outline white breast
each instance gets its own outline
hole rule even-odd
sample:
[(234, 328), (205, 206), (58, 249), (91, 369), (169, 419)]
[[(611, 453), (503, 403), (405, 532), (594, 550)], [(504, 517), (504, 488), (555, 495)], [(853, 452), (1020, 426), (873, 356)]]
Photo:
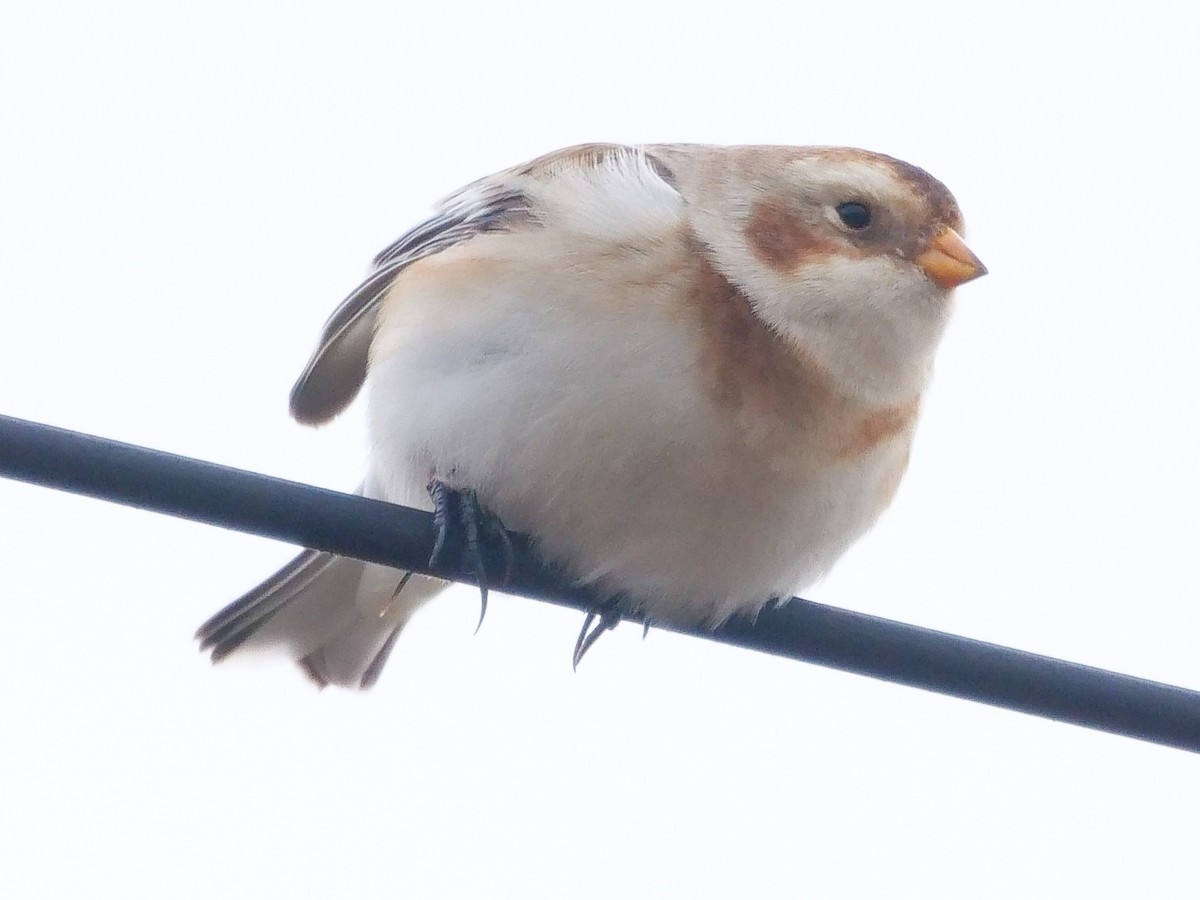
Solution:
[(387, 500), (428, 507), (424, 487), (432, 475), (471, 489), (512, 529), (534, 535), (547, 558), (606, 593), (628, 595), (653, 618), (712, 623), (798, 590), (820, 576), (871, 525), (893, 488), (907, 454), (908, 430), (861, 457), (841, 460), (813, 453), (802, 431), (775, 441), (771, 454), (750, 440), (702, 388), (697, 339), (681, 320), (679, 303), (689, 277), (679, 258), (687, 246), (625, 247), (544, 231), (531, 235), (486, 235), (413, 265), (397, 282), (378, 322), (369, 379), (372, 477)]

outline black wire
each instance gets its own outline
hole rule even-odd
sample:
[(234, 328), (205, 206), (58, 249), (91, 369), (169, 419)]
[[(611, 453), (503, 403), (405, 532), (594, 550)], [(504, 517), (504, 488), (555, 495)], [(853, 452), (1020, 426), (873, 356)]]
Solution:
[[(1176, 687), (805, 601), (795, 599), (763, 611), (754, 621), (735, 619), (715, 632), (655, 622), (671, 630), (1159, 744), (1200, 752), (1200, 693)], [(431, 514), (0, 415), (0, 475), (46, 486), (424, 573), (470, 581), (460, 573), (426, 566), (436, 537)], [(506, 591), (586, 611), (593, 604), (586, 592), (569, 586), (539, 565), (526, 540), (514, 540), (514, 566)]]

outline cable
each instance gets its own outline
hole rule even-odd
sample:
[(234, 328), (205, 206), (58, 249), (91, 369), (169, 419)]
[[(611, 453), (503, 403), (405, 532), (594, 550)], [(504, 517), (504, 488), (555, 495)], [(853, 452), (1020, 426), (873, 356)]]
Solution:
[[(654, 623), (670, 630), (1168, 746), (1200, 753), (1200, 693), (1172, 686), (793, 598), (791, 602), (770, 606), (753, 620), (735, 619), (715, 631)], [(0, 415), (0, 475), (19, 480), (445, 578), (469, 582), (471, 577), (445, 568), (429, 569), (427, 564), (436, 535), (429, 513)], [(594, 603), (585, 591), (571, 586), (540, 565), (527, 540), (515, 535), (513, 576), (504, 591), (586, 611)]]

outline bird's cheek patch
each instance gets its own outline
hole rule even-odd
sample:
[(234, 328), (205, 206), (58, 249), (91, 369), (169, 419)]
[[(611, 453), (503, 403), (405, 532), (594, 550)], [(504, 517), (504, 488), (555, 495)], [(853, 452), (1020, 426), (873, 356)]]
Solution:
[(907, 403), (895, 406), (879, 409), (854, 423), (847, 435), (839, 454), (843, 458), (858, 458), (867, 454), (881, 444), (895, 437), (911, 427), (919, 411), (919, 399), (915, 398)]
[(753, 253), (763, 262), (774, 269), (790, 273), (803, 260), (832, 255), (839, 249), (784, 203), (768, 200), (760, 200), (753, 207), (743, 233)]

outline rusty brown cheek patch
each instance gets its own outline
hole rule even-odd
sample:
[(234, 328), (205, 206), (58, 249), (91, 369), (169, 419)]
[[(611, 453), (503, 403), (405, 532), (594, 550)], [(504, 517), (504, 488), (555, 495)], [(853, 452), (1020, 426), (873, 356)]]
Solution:
[(766, 326), (754, 312), (747, 297), (703, 259), (703, 251), (697, 249), (695, 257), (703, 260), (695, 277), (692, 298), (701, 333), (701, 373), (709, 394), (718, 405), (736, 408), (742, 413), (775, 421), (783, 420), (793, 423), (810, 420), (815, 410), (826, 407), (833, 393), (827, 375), (809, 363)]
[(877, 410), (858, 420), (850, 430), (847, 438), (840, 448), (840, 455), (844, 458), (861, 457), (882, 443), (896, 436), (907, 429), (913, 424), (919, 409), (919, 401), (915, 398), (907, 403), (900, 405)]
[(709, 264), (698, 248), (694, 258), (700, 259), (689, 300), (701, 332), (700, 373), (710, 398), (719, 406), (731, 410), (749, 438), (785, 444), (794, 453), (803, 444), (827, 459), (853, 460), (862, 457), (880, 445), (906, 432), (913, 425), (919, 410), (919, 397), (898, 405), (873, 410), (865, 409), (842, 394), (826, 370), (775, 333), (756, 315), (748, 298)]
[(744, 235), (751, 249), (762, 261), (779, 270), (790, 272), (804, 259), (830, 255), (837, 249), (828, 239), (824, 238), (810, 225), (784, 204), (776, 201), (760, 200), (755, 205), (744, 229)]

